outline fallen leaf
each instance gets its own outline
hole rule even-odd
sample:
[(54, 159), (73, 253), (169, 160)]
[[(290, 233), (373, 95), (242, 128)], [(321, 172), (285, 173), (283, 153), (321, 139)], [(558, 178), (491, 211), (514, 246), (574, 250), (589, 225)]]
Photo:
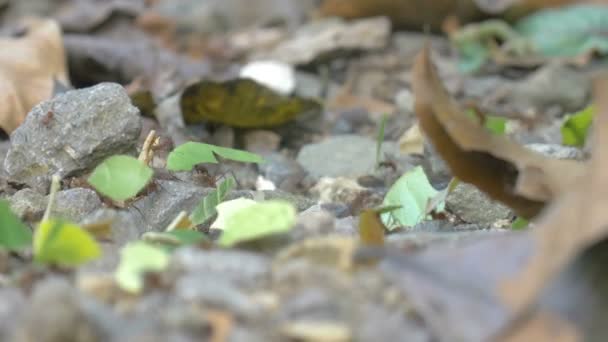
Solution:
[(190, 215), (190, 219), (194, 225), (198, 225), (204, 223), (212, 217), (218, 212), (217, 208), (222, 202), (229, 191), (235, 187), (236, 183), (232, 177), (228, 177), (217, 186), (217, 188), (212, 191), (199, 202)]
[(123, 155), (116, 155), (108, 158), (98, 165), (88, 179), (88, 182), (100, 193), (116, 201), (123, 201), (133, 197), (147, 185), (154, 173), (152, 169), (134, 157)]
[(381, 220), (378, 212), (372, 209), (368, 209), (361, 212), (359, 216), (359, 236), (363, 245), (374, 246), (380, 246), (384, 245), (385, 227)]
[(562, 144), (570, 146), (583, 147), (587, 139), (588, 131), (593, 120), (594, 112), (593, 106), (590, 106), (585, 109), (568, 117), (560, 129), (562, 136)]
[(25, 22), (25, 36), (16, 38), (0, 38), (0, 95), (0, 100), (3, 104), (0, 110), (0, 126), (6, 133), (10, 133), (20, 125), (29, 111), (37, 104), (52, 97), (56, 80), (65, 85), (70, 85), (67, 73), (66, 58), (63, 45), (61, 30), (55, 21), (48, 19), (31, 19)]
[(11, 210), (7, 200), (0, 200), (0, 247), (10, 250), (18, 250), (24, 247), (29, 246), (32, 240), (32, 233), (29, 227), (22, 222)]
[(477, 122), (467, 117), (450, 97), (442, 84), (430, 59), (430, 52), (428, 46), (418, 55), (413, 71), (413, 85), (415, 97), (415, 110), (421, 127), (438, 152), (446, 162), (456, 177), (465, 182), (475, 185), (494, 199), (502, 202), (514, 209), (521, 217), (530, 218), (538, 214), (547, 202), (553, 199), (577, 182), (584, 173), (584, 163), (568, 160), (559, 160), (546, 157), (509, 140), (506, 136), (492, 134)]
[(480, 12), (472, 1), (419, 0), (324, 0), (319, 9), (319, 14), (325, 16), (338, 16), (346, 18), (357, 18), (379, 16), (385, 16), (389, 17), (395, 26), (401, 28), (407, 28), (419, 30), (425, 25), (429, 25), (435, 29), (439, 29), (441, 25), (448, 16), (457, 15), (461, 22), (466, 22), (480, 17)]
[(193, 142), (187, 142), (174, 149), (169, 155), (167, 161), (167, 169), (173, 171), (190, 171), (195, 165), (203, 163), (218, 163), (216, 154), (222, 158), (240, 162), (257, 163), (261, 163), (265, 160), (258, 155), (250, 152), (203, 143)]
[(399, 146), (401, 153), (406, 154), (423, 154), (424, 148), (424, 139), (418, 123), (416, 123), (403, 133), (403, 135), (398, 139)]
[(299, 115), (312, 112), (319, 112), (321, 108), (318, 102), (310, 99), (282, 95), (267, 87), (247, 78), (239, 78), (223, 82), (207, 81), (201, 81), (187, 87), (181, 95), (180, 104), (184, 119), (187, 124), (207, 122), (218, 123), (236, 127), (251, 128), (257, 128), (277, 126), (284, 124), (294, 119)]
[(121, 258), (120, 263), (115, 273), (115, 279), (118, 285), (124, 290), (133, 293), (138, 293), (144, 288), (144, 277), (147, 272), (158, 272), (164, 270), (169, 264), (169, 253), (162, 249), (141, 241), (137, 241), (127, 244), (121, 251)]
[(218, 215), (215, 221), (211, 224), (210, 228), (223, 230), (226, 226), (226, 221), (232, 214), (257, 203), (257, 202), (251, 199), (241, 197), (239, 198), (223, 202), (219, 204), (215, 207)]
[(91, 234), (79, 226), (68, 222), (49, 219), (41, 222), (35, 232), (33, 243), (35, 260), (39, 262), (69, 267), (73, 267), (98, 258), (101, 254), (101, 249)]
[(603, 340), (608, 332), (603, 320), (606, 310), (606, 279), (604, 267), (608, 253), (608, 216), (605, 209), (608, 204), (608, 178), (605, 171), (608, 166), (608, 150), (604, 148), (608, 143), (608, 100), (604, 96), (608, 90), (608, 79), (604, 78), (596, 82), (594, 94), (596, 113), (593, 133), (595, 150), (583, 177), (562, 192), (558, 196), (535, 222), (535, 228), (521, 232), (499, 234), (461, 244), (425, 250), (412, 255), (391, 250), (379, 267), (406, 293), (416, 311), (436, 335), (438, 340), (491, 341), (526, 341), (530, 340), (565, 341)]
[(387, 227), (390, 230), (400, 227), (411, 227), (425, 219), (428, 203), (439, 193), (431, 185), (422, 167), (417, 166), (400, 177), (391, 187), (385, 196), (383, 203), (384, 206), (392, 206), (397, 205), (401, 207), (381, 215), (382, 221)]
[(286, 232), (292, 228), (295, 223), (296, 215), (296, 211), (293, 205), (287, 202), (279, 201), (267, 201), (254, 204), (241, 209), (228, 217), (223, 232), (218, 241), (219, 245), (228, 247), (240, 242), (249, 241), (276, 234)]

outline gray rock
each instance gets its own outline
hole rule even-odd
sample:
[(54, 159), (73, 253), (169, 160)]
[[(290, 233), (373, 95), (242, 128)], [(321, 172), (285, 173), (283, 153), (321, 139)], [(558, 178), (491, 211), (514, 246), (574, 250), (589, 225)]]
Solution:
[(201, 273), (190, 273), (177, 280), (175, 287), (175, 295), (185, 302), (192, 303), (199, 303), (217, 309), (226, 310), (243, 318), (253, 318), (262, 312), (262, 307), (254, 302), (251, 298), (240, 289), (225, 278), (216, 273), (209, 274)]
[(534, 151), (542, 154), (546, 156), (558, 159), (562, 159), (585, 160), (586, 158), (585, 154), (582, 150), (575, 147), (559, 145), (560, 144), (551, 144), (535, 143), (524, 145), (528, 148)]
[(111, 340), (113, 333), (108, 329), (116, 329), (121, 327), (121, 321), (113, 317), (108, 310), (93, 302), (80, 296), (77, 290), (70, 285), (66, 280), (57, 278), (50, 278), (36, 285), (30, 302), (24, 310), (24, 314), (16, 331), (15, 341), (58, 342), (62, 341), (99, 342)]
[(179, 181), (157, 180), (157, 189), (153, 192), (134, 203), (130, 209), (134, 213), (134, 217), (139, 217), (141, 221), (141, 225), (146, 227), (146, 231), (163, 231), (174, 218), (182, 211), (186, 211), (190, 212), (203, 197), (213, 189), (194, 186), (190, 183)]
[(233, 250), (203, 250), (191, 248), (180, 248), (173, 254), (170, 267), (170, 271), (184, 274), (206, 274), (210, 276), (215, 275), (218, 277), (226, 279), (240, 287), (254, 289), (263, 287), (268, 282), (270, 274), (270, 259), (262, 255), (249, 252)]
[(490, 224), (500, 220), (507, 219), (513, 215), (509, 208), (498, 202), (494, 201), (474, 186), (466, 183), (460, 182), (446, 198), (446, 206), (449, 211), (455, 214), (464, 221), (469, 223)]
[(139, 213), (131, 211), (106, 208), (100, 208), (87, 215), (80, 223), (85, 224), (98, 223), (106, 221), (111, 221), (111, 237), (109, 241), (99, 241), (102, 251), (102, 257), (79, 267), (78, 271), (87, 273), (95, 271), (108, 272), (112, 272), (117, 266), (120, 260), (120, 249), (127, 243), (139, 239), (142, 233), (146, 231), (146, 226), (140, 223), (141, 217)]
[(438, 189), (445, 188), (453, 177), (451, 171), (446, 163), (436, 151), (434, 147), (428, 142), (424, 142), (424, 161), (425, 161), (422, 165), (428, 177), (430, 182), (434, 187)]
[(279, 189), (290, 192), (294, 192), (298, 188), (298, 184), (305, 178), (306, 172), (302, 167), (302, 166), (292, 159), (280, 153), (264, 154), (265, 163), (258, 165), (259, 170), (263, 177), (273, 182), (276, 186)]
[[(73, 188), (61, 191), (56, 194), (55, 203), (52, 209), (51, 214), (52, 217), (60, 218), (74, 222), (78, 222), (82, 220), (91, 213), (103, 205), (96, 192), (90, 189), (80, 188)], [(48, 202), (48, 195), (46, 200)]]
[[(318, 178), (325, 176), (330, 177), (351, 177), (355, 178), (366, 174), (374, 170), (376, 159), (376, 142), (368, 138), (356, 135), (340, 135), (338, 136), (333, 136), (322, 142), (305, 146), (300, 151), (298, 155), (297, 160), (311, 176)], [(387, 143), (383, 145), (383, 153), (399, 154), (395, 145)]]
[(297, 218), (296, 224), (289, 234), (292, 240), (303, 240), (309, 238), (332, 234), (335, 227), (334, 223), (335, 219), (333, 215), (326, 211), (321, 209), (319, 205), (316, 205), (299, 214)]
[(25, 298), (24, 294), (20, 289), (5, 287), (0, 290), (0, 340), (5, 341), (9, 341), (15, 327), (17, 325), (19, 316), (25, 305)]
[(269, 130), (253, 130), (244, 134), (243, 139), (246, 150), (257, 153), (266, 153), (270, 152), (277, 151), (280, 145), (281, 136), (274, 132)]
[(48, 191), (51, 174), (57, 174), (64, 177), (92, 168), (103, 159), (113, 154), (130, 152), (134, 149), (141, 130), (141, 122), (138, 109), (132, 106), (128, 95), (121, 85), (109, 83), (103, 83), (93, 87), (79, 90), (69, 91), (34, 107), (27, 116), (24, 123), (11, 134), (11, 146), (4, 162), (4, 167), (11, 180), (29, 185), (41, 192)]
[(33, 190), (27, 188), (17, 191), (10, 199), (11, 210), (22, 219), (33, 222), (41, 219), (48, 201), (45, 196)]
[[(101, 206), (102, 204), (98, 196), (93, 190), (82, 188), (74, 188), (61, 191), (57, 193), (51, 215), (53, 217), (65, 219), (74, 222), (79, 222), (90, 213)], [(11, 209), (20, 217), (28, 221), (35, 221), (41, 219), (47, 206), (49, 198), (41, 194), (30, 189), (22, 189), (13, 195), (10, 200), (11, 204)]]
[(283, 200), (292, 204), (296, 207), (297, 211), (303, 211), (314, 205), (315, 203), (313, 200), (305, 196), (298, 195), (289, 193), (285, 191), (279, 190), (265, 190), (267, 191), (262, 191), (264, 200)]

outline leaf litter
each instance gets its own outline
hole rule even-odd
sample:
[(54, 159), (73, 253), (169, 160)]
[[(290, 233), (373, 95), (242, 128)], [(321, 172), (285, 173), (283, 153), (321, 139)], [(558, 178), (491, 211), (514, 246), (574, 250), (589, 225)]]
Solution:
[[(558, 104), (519, 125), (514, 118), (526, 118), (527, 113), (505, 114), (471, 101), (506, 83), (524, 85), (531, 70), (498, 63), (473, 76), (458, 73), (449, 40), (433, 36), (433, 54), (423, 45), (429, 34), (398, 31), (401, 27), (438, 29), (449, 14), (468, 24), (486, 10), (508, 21), (569, 0), (531, 2), (473, 1), (466, 5), (428, 0), (424, 11), (401, 11), (421, 3), (324, 0), (314, 16), (338, 14), (353, 20), (302, 19), (316, 4), (267, 0), (256, 2), (255, 10), (269, 14), (295, 10), (282, 26), (282, 19), (239, 17), (253, 6), (239, 1), (199, 3), (152, 1), (94, 3), (69, 1), (36, 10), (55, 14), (63, 31), (72, 84), (81, 87), (108, 80), (126, 85), (132, 101), (145, 113), (141, 133), (111, 132), (78, 132), (59, 153), (70, 157), (62, 161), (50, 155), (44, 165), (69, 172), (61, 190), (56, 179), (47, 199), (44, 190), (28, 188), (0, 171), (0, 267), (3, 301), (12, 315), (14, 298), (23, 298), (19, 323), (0, 326), (0, 335), (16, 333), (37, 341), (49, 340), (40, 334), (57, 331), (68, 339), (82, 330), (81, 322), (117, 339), (175, 338), (224, 340), (241, 337), (248, 339), (467, 341), (557, 341), (602, 340), (606, 337), (603, 282), (604, 246), (602, 153), (607, 106), (599, 95), (608, 91), (602, 79), (596, 83), (595, 103), (591, 107), (578, 87), (571, 106)], [(51, 98), (34, 132), (27, 127), (18, 128), (27, 139), (62, 137), (67, 126), (81, 127), (94, 116), (110, 117), (103, 100), (83, 107), (72, 100), (56, 111)], [(490, 208), (499, 200), (514, 209), (498, 222), (464, 220), (457, 214), (458, 195), (470, 200), (468, 208)], [(305, 146), (343, 134), (364, 136), (365, 157), (355, 146), (331, 146), (308, 161), (294, 157)], [(274, 54), (287, 61), (288, 76), (256, 74), (253, 81), (246, 66), (257, 65), (256, 56)], [(579, 162), (546, 151), (564, 151), (555, 145), (527, 148), (531, 135), (533, 142), (565, 143), (593, 150), (591, 161)], [(99, 133), (100, 141), (122, 136), (121, 148), (84, 152), (91, 133)], [(364, 174), (356, 177), (308, 175), (303, 170), (332, 170), (345, 165)], [(469, 197), (464, 186), (452, 191), (459, 182), (471, 183), (493, 199)], [(0, 9), (5, 16), (29, 4), (12, 2)], [(550, 122), (553, 130), (549, 138), (536, 126)], [(273, 143), (258, 149), (257, 137), (272, 137)], [(278, 80), (290, 86), (277, 92), (268, 87)], [(256, 180), (264, 179), (272, 190), (256, 189)], [(592, 65), (595, 55), (587, 55), (578, 68)], [(118, 103), (117, 113), (133, 112), (134, 108)], [(570, 85), (568, 77), (554, 77), (564, 89)], [(20, 162), (15, 150), (5, 158), (10, 163)], [(316, 192), (334, 200), (318, 204)], [(593, 107), (563, 121), (560, 116)], [(523, 89), (520, 97), (504, 100), (527, 103)], [(22, 120), (17, 112), (1, 124)], [(71, 111), (70, 124), (56, 119)], [(551, 24), (534, 27), (545, 36)], [(309, 108), (319, 113), (314, 121), (306, 115)], [(43, 215), (45, 201), (49, 204), (41, 223), (34, 219)], [(98, 123), (122, 120), (120, 115)], [(382, 221), (390, 215), (398, 224)], [(251, 37), (247, 45), (236, 40)], [(363, 156), (372, 162), (360, 166)], [(50, 327), (46, 314), (54, 314)], [(113, 87), (123, 97), (123, 87)], [(105, 202), (93, 205), (100, 195)], [(497, 58), (493, 49), (486, 57)], [(356, 19), (379, 15), (385, 18)]]

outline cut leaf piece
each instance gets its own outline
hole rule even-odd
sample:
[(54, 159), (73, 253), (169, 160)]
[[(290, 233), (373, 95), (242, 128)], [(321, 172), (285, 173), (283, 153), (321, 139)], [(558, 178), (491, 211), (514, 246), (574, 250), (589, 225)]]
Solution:
[(223, 233), (220, 237), (218, 243), (222, 246), (231, 246), (237, 243), (256, 239), (272, 235), (289, 231), (295, 223), (296, 215), (296, 209), (292, 204), (282, 201), (266, 201), (249, 206), (231, 215), (226, 221), (226, 226)]
[(177, 147), (169, 154), (167, 162), (167, 169), (174, 171), (190, 171), (195, 165), (203, 163), (219, 163), (214, 154), (216, 154), (222, 158), (240, 162), (259, 163), (264, 162), (263, 158), (256, 154), (245, 151), (196, 142), (187, 142)]
[(593, 106), (590, 106), (585, 109), (570, 116), (564, 123), (561, 128), (562, 142), (565, 145), (579, 147), (583, 147), (587, 139), (588, 131), (593, 120), (594, 112)]
[(290, 97), (282, 95), (265, 86), (251, 79), (245, 78), (240, 78), (223, 82), (202, 81), (187, 87), (181, 96), (180, 104), (185, 122), (189, 124), (208, 121), (237, 127), (254, 128), (278, 126), (290, 121), (300, 114), (320, 111), (320, 105), (315, 101), (294, 96)]
[(417, 57), (412, 76), (415, 99), (415, 110), (422, 128), (433, 144), (437, 151), (446, 162), (456, 177), (463, 181), (474, 185), (494, 199), (502, 202), (514, 209), (520, 217), (531, 218), (540, 212), (546, 202), (554, 198), (581, 179), (584, 173), (585, 164), (576, 161), (553, 159), (532, 151), (510, 140), (506, 136), (491, 134), (477, 122), (467, 117), (450, 97), (441, 82), (435, 68), (430, 59), (430, 53), (427, 46)]
[(175, 248), (186, 245), (193, 245), (208, 241), (207, 237), (204, 233), (194, 230), (175, 230), (168, 232), (147, 232), (142, 235), (142, 241), (155, 245), (160, 245), (168, 251), (173, 251)]
[(69, 267), (73, 267), (98, 258), (101, 254), (101, 249), (90, 233), (75, 224), (64, 221), (49, 219), (41, 222), (36, 230), (33, 243), (35, 260), (39, 262), (52, 264)]
[(385, 197), (383, 203), (384, 206), (398, 205), (402, 207), (389, 213), (383, 213), (381, 216), (383, 222), (389, 230), (402, 226), (410, 227), (422, 221), (426, 215), (426, 209), (429, 201), (437, 195), (438, 191), (432, 187), (422, 167), (418, 166), (412, 170), (407, 172), (396, 181), (394, 185), (390, 188)]
[(228, 177), (219, 184), (217, 188), (212, 191), (201, 200), (197, 205), (190, 216), (190, 221), (196, 226), (205, 222), (215, 215), (217, 211), (216, 208), (224, 199), (227, 194), (236, 184), (235, 180), (231, 177)]
[(227, 219), (236, 212), (248, 207), (257, 203), (257, 202), (251, 199), (245, 198), (236, 198), (238, 199), (231, 200), (218, 204), (216, 208), (218, 215), (215, 221), (211, 224), (211, 228), (223, 230), (225, 228)]
[(4, 248), (12, 251), (18, 250), (31, 244), (32, 240), (32, 233), (29, 227), (25, 224), (10, 210), (10, 206), (8, 200), (0, 200), (0, 248)]
[(116, 201), (123, 201), (133, 197), (147, 185), (153, 175), (153, 170), (142, 162), (133, 157), (124, 155), (116, 155), (108, 158), (95, 168), (88, 181), (98, 192)]
[(169, 253), (161, 248), (152, 245), (145, 242), (137, 241), (124, 246), (121, 252), (121, 258), (120, 263), (115, 273), (115, 279), (117, 283), (123, 290), (134, 293), (141, 291), (144, 285), (144, 277), (147, 272), (159, 272), (165, 269), (169, 263)]

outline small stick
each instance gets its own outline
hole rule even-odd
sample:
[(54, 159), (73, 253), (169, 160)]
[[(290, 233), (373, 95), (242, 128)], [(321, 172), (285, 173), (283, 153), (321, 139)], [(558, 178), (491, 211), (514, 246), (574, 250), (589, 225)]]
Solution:
[(46, 210), (45, 211), (43, 216), (42, 221), (48, 220), (50, 216), (53, 205), (55, 200), (56, 194), (59, 190), (60, 186), (60, 179), (59, 175), (54, 175), (52, 176), (50, 188), (49, 199)]

